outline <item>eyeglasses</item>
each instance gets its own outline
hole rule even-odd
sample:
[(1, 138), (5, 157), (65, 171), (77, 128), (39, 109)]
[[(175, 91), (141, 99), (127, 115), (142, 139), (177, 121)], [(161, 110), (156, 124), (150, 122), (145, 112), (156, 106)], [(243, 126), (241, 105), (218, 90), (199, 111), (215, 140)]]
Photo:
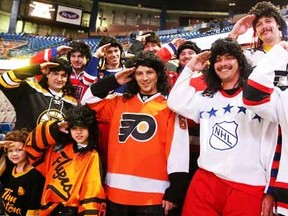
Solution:
[(21, 153), (21, 152), (25, 150), (23, 148), (19, 148), (14, 150), (9, 149), (11, 150), (7, 150), (7, 154), (13, 154), (15, 152), (17, 154)]

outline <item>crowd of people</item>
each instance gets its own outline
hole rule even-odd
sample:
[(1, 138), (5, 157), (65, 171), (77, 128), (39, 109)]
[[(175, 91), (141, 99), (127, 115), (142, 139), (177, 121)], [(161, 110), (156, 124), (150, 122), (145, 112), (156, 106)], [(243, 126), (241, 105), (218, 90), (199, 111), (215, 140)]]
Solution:
[[(94, 54), (85, 42), (73, 41), (67, 46), (59, 46), (43, 50), (32, 57), (29, 66), (8, 71), (0, 75), (0, 88), (14, 107), (16, 114), (15, 129), (6, 134), (4, 141), (0, 141), (0, 172), (2, 209), (5, 215), (73, 216), (77, 215), (112, 216), (229, 216), (237, 215), (250, 216), (288, 215), (288, 177), (287, 171), (288, 161), (287, 152), (288, 147), (286, 107), (288, 80), (288, 39), (287, 25), (278, 8), (270, 2), (262, 1), (252, 7), (248, 14), (237, 22), (227, 38), (216, 39), (209, 50), (202, 51), (194, 42), (177, 38), (164, 45), (154, 32), (148, 32), (136, 39), (126, 54), (121, 44), (114, 37), (104, 36)], [(243, 50), (237, 42), (238, 36), (245, 33), (251, 26), (254, 31), (254, 39), (251, 48)]]

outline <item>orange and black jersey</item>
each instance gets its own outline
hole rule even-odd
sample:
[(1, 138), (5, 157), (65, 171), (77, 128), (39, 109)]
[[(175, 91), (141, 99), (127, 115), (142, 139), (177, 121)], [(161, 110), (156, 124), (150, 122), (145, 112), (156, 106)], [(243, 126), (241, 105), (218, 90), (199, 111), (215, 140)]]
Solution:
[(56, 144), (59, 136), (63, 137), (66, 134), (59, 132), (57, 122), (47, 121), (38, 125), (34, 131), (30, 133), (27, 143), (26, 150), (31, 161), (35, 166), (46, 178), (45, 185), (41, 202), (42, 208), (39, 215), (49, 215), (57, 205), (62, 204), (69, 207), (78, 207), (78, 215), (105, 215), (105, 195), (101, 180), (100, 171), (99, 157), (96, 150), (81, 152), (81, 150), (77, 149), (76, 144), (68, 143), (56, 152), (53, 148)]

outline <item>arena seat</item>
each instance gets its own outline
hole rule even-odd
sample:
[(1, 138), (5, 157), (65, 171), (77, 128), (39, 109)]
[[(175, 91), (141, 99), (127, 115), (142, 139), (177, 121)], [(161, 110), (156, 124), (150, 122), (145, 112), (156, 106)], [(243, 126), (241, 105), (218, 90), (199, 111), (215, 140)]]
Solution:
[(0, 123), (0, 133), (5, 134), (8, 132), (13, 130), (14, 126), (14, 124), (13, 123), (9, 123), (5, 122), (6, 123)]

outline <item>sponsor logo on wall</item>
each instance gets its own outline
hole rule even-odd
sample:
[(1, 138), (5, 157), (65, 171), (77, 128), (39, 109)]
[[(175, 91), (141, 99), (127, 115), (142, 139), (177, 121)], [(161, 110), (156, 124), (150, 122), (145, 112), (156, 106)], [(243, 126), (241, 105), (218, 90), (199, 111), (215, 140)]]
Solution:
[(61, 22), (77, 25), (79, 25), (81, 24), (82, 10), (74, 8), (62, 6), (59, 5), (57, 11), (56, 21)]

